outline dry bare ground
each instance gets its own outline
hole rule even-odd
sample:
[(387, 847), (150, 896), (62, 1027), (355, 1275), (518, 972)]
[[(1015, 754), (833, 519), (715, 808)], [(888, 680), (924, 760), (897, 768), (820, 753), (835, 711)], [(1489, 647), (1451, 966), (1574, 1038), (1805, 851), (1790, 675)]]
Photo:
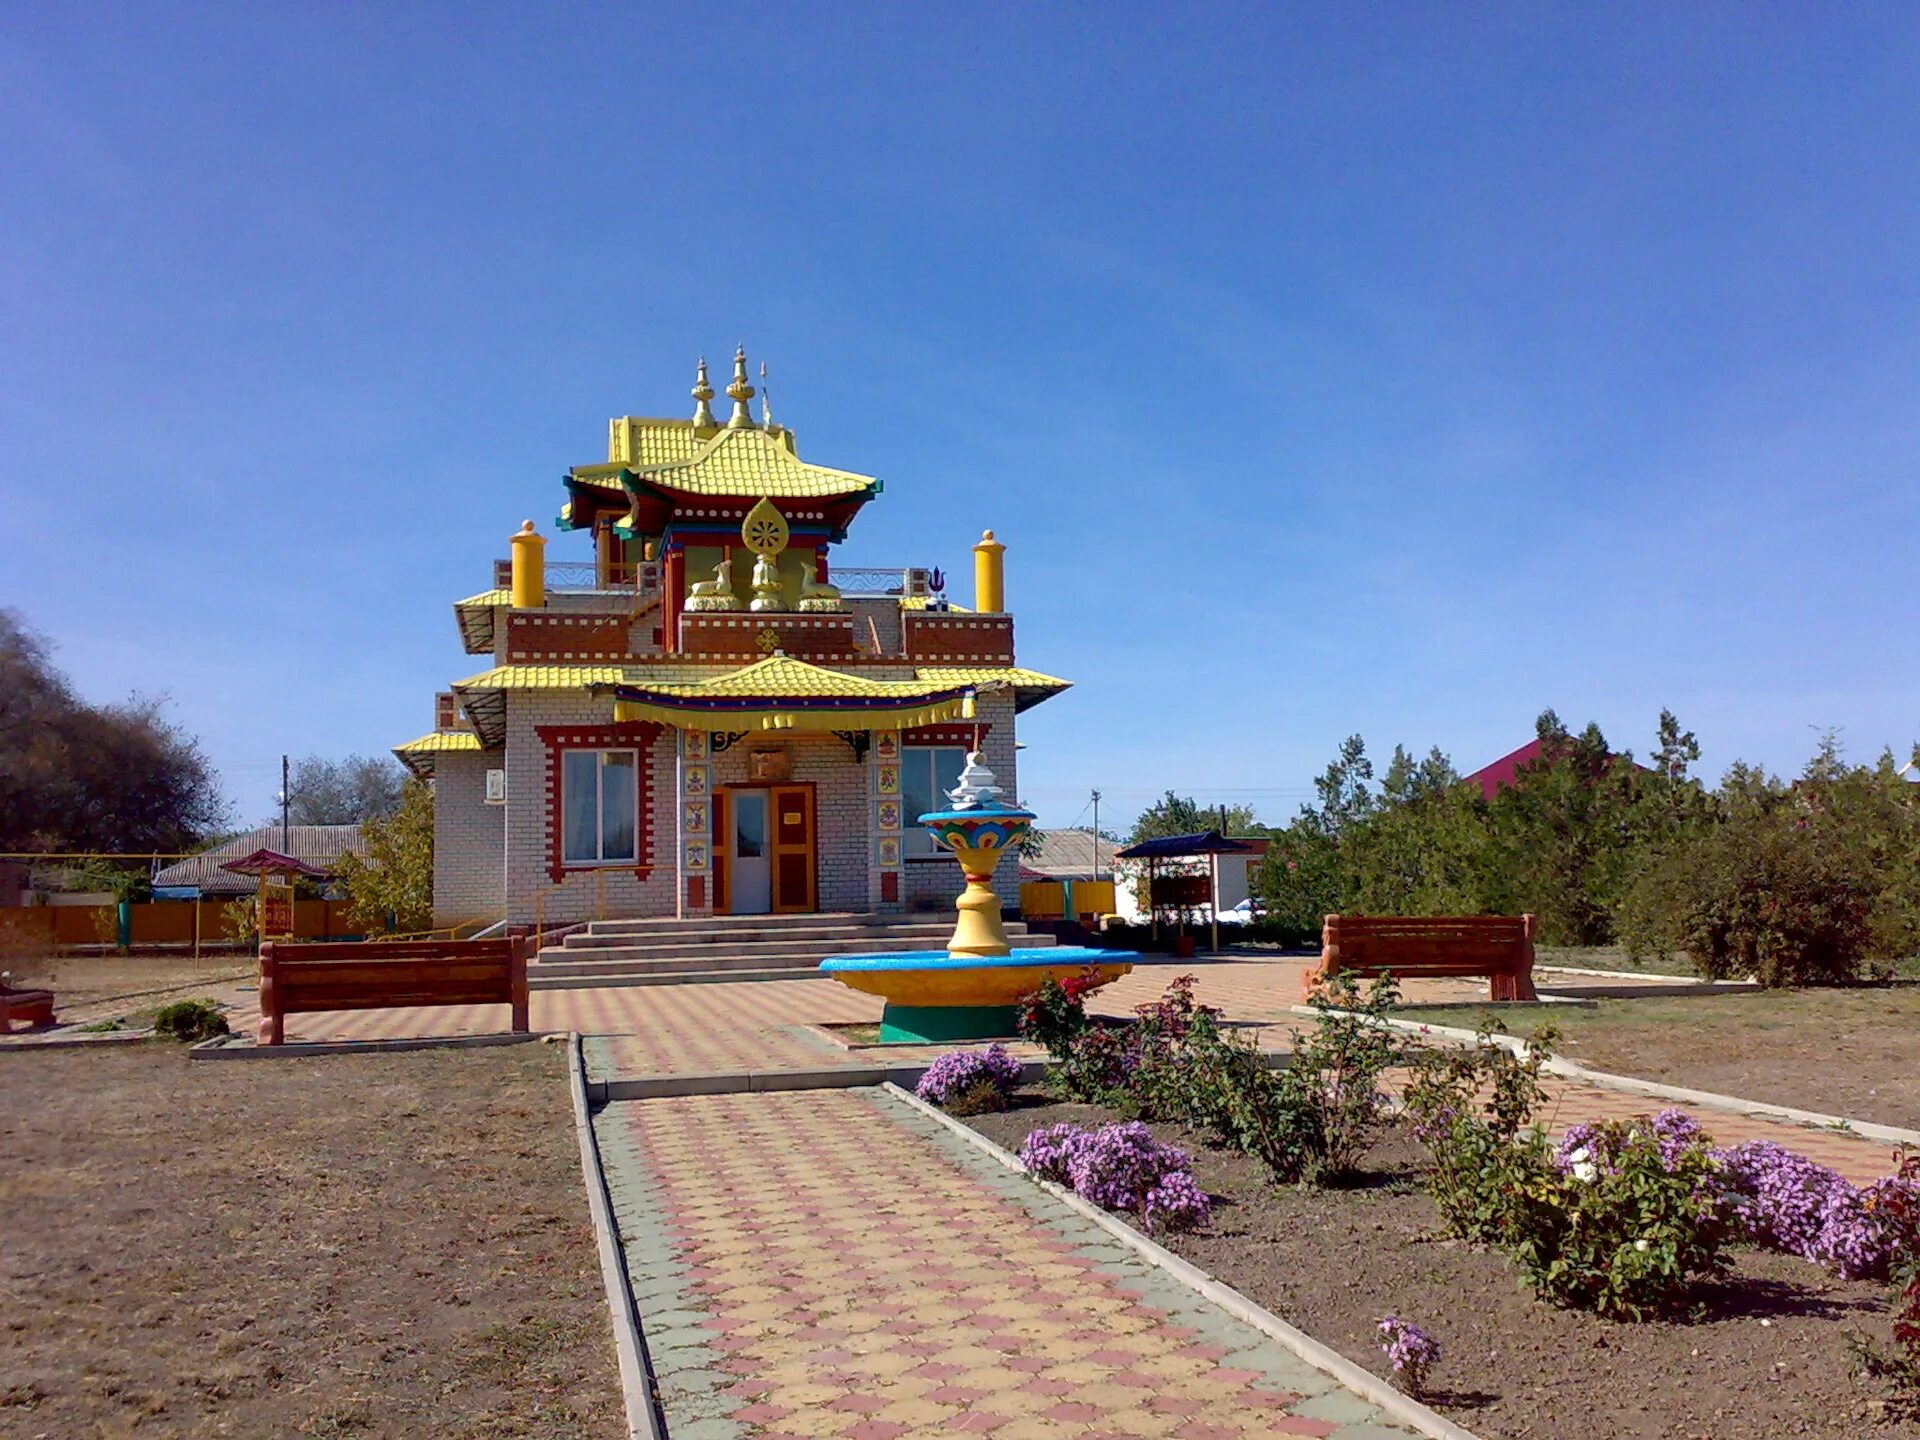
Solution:
[(1495, 1017), (1516, 1034), (1550, 1023), (1561, 1031), (1560, 1053), (1591, 1068), (1883, 1124), (1920, 1129), (1920, 984), (1903, 984), (1835, 990), (1799, 990), (1603, 1001), (1592, 1009), (1562, 1006), (1486, 1007), (1416, 1008), (1406, 1018), (1473, 1028)]
[(550, 1046), (245, 1062), (188, 1062), (182, 1051), (151, 1044), (0, 1055), (0, 1436), (446, 1437), (453, 1440), (595, 1440), (623, 1433), (617, 1375), (575, 1146), (561, 1050)]

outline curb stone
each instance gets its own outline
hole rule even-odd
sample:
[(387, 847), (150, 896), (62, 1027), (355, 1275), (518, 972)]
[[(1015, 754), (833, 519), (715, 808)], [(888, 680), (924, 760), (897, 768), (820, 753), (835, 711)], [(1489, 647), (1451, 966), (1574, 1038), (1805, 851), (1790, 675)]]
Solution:
[(626, 1263), (622, 1257), (621, 1240), (614, 1225), (606, 1177), (588, 1106), (580, 1035), (570, 1035), (567, 1047), (570, 1094), (586, 1192), (611, 1316), (617, 1361), (626, 1413), (628, 1440), (665, 1440), (665, 1432), (654, 1409), (652, 1389)]

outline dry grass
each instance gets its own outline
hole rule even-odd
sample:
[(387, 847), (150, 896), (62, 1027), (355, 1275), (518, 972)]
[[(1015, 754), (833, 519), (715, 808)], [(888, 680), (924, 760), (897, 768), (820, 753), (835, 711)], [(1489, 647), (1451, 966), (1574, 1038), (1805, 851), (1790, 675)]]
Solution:
[(1597, 1006), (1418, 1007), (1407, 1018), (1474, 1029), (1496, 1020), (1518, 1035), (1550, 1023), (1561, 1031), (1560, 1053), (1593, 1068), (1881, 1123), (1920, 1129), (1920, 985), (1900, 985), (1839, 990), (1790, 990), (1600, 1001)]
[(548, 1046), (241, 1063), (189, 1062), (176, 1048), (157, 1046), (0, 1055), (0, 1363), (0, 1436), (449, 1436), (465, 1440), (590, 1440), (622, 1433), (620, 1394), (572, 1133), (561, 1052)]

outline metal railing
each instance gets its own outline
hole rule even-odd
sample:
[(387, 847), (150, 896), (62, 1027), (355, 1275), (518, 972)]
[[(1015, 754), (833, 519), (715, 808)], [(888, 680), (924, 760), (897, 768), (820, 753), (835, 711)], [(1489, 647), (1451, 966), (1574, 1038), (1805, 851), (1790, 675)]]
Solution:
[(936, 596), (945, 593), (945, 577), (938, 568), (914, 567), (881, 568), (877, 567), (845, 567), (834, 565), (830, 567), (829, 581), (845, 596), (855, 598), (876, 598), (910, 596)]
[[(658, 587), (658, 567), (650, 562), (621, 564), (611, 567), (604, 581), (598, 562), (590, 561), (547, 561), (544, 567), (547, 589), (554, 592), (601, 593), (645, 596)], [(497, 559), (494, 563), (494, 589), (511, 589), (511, 561)]]

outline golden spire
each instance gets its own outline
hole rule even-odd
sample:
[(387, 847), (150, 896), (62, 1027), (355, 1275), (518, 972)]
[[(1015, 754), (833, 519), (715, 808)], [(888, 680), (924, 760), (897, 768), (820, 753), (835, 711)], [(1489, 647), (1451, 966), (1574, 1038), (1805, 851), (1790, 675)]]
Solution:
[(729, 422), (729, 428), (744, 428), (752, 426), (748, 403), (756, 392), (747, 377), (747, 359), (743, 343), (737, 349), (734, 359), (735, 375), (726, 392), (734, 401), (734, 410)]
[(697, 382), (691, 393), (697, 402), (693, 423), (696, 428), (718, 428), (709, 404), (715, 394), (709, 380), (707, 363), (703, 355), (698, 362)]
[(759, 366), (761, 413), (761, 427), (770, 433), (777, 431), (771, 415), (770, 390), (767, 384), (767, 368), (763, 360)]

